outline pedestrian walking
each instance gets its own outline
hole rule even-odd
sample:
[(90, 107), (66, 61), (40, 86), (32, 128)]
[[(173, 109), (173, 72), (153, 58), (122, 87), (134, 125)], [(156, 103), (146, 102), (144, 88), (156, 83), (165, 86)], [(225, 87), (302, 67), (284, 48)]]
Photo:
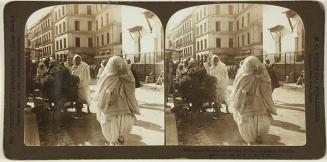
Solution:
[(216, 88), (216, 99), (218, 103), (224, 103), (226, 107), (226, 113), (229, 113), (228, 106), (229, 106), (228, 95), (228, 86), (229, 78), (227, 68), (225, 64), (221, 62), (218, 56), (213, 56), (212, 58), (210, 70), (210, 75), (216, 77), (217, 81)]
[(231, 106), (234, 110), (233, 116), (238, 126), (240, 134), (245, 141), (250, 145), (255, 143), (262, 143), (262, 136), (267, 133), (271, 124), (272, 119), (272, 115), (276, 115), (276, 110), (272, 99), (271, 86), (271, 81), (268, 73), (265, 67), (259, 60), (259, 59), (253, 56), (248, 56), (244, 61), (238, 72), (233, 85), (233, 89), (231, 95)]
[(266, 58), (265, 60), (265, 64), (264, 64), (271, 80), (271, 89), (273, 93), (274, 89), (280, 87), (280, 86), (277, 76), (275, 68), (275, 64), (271, 64), (270, 60), (268, 59), (270, 58)]
[(107, 63), (107, 60), (102, 60), (100, 64), (100, 67), (97, 74), (97, 79), (98, 81)]
[(138, 106), (135, 95), (135, 81), (132, 73), (129, 67), (126, 63), (122, 58), (117, 56), (114, 56), (110, 58), (101, 75), (98, 82), (95, 94), (96, 97), (92, 105), (97, 109), (97, 119), (101, 126), (103, 135), (109, 143), (111, 145), (115, 145), (119, 143), (124, 143), (124, 137), (130, 133), (135, 119), (135, 114), (140, 114)]
[[(90, 72), (90, 68), (88, 64), (82, 61), (82, 57), (76, 54), (73, 59), (72, 74), (73, 75), (79, 77), (80, 83), (79, 81), (78, 97), (81, 103), (83, 103), (87, 104), (87, 109), (88, 113), (91, 113), (89, 107), (90, 103), (89, 86), (91, 79)], [(79, 108), (78, 111), (78, 117), (80, 117), (81, 110)]]

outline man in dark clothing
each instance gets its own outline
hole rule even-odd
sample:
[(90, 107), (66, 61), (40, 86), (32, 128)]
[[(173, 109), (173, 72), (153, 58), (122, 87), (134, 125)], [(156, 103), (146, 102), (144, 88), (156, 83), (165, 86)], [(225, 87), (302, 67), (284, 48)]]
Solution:
[(131, 71), (134, 77), (135, 81), (135, 88), (137, 88), (141, 87), (140, 81), (137, 75), (136, 68), (134, 64), (131, 64), (131, 60), (127, 59), (126, 62), (129, 66), (130, 64)]

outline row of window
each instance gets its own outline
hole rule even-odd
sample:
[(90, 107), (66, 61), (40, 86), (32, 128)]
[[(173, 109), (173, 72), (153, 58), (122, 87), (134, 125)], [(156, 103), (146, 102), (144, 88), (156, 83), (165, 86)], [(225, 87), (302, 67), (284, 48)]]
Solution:
[[(208, 49), (207, 43), (207, 39), (202, 39), (204, 40), (200, 40), (196, 42), (196, 50), (199, 51), (205, 50)], [(242, 46), (245, 46), (246, 45), (245, 43), (246, 35), (244, 34), (240, 37), (239, 35), (238, 37), (238, 46), (239, 48), (241, 44), (240, 43), (240, 38), (243, 40), (241, 40), (242, 42)], [(234, 47), (233, 38), (228, 38), (228, 46), (229, 48), (233, 48)], [(216, 48), (222, 48), (221, 43), (221, 38), (216, 38)], [(247, 33), (247, 45), (248, 45), (252, 44), (251, 43), (251, 38), (250, 33)], [(262, 35), (261, 38), (262, 40)]]
[[(97, 36), (97, 45), (98, 47), (106, 45), (109, 45), (110, 43), (110, 34), (108, 33), (106, 33), (106, 37), (105, 39), (105, 34), (101, 34), (101, 36)], [(101, 39), (101, 43), (100, 45), (100, 40), (98, 39)]]
[[(55, 20), (57, 20), (63, 17), (66, 13), (65, 8), (67, 6), (60, 6), (62, 7), (58, 7), (56, 11), (54, 12)], [(72, 13), (76, 14), (80, 14), (80, 6), (78, 5), (74, 5), (74, 12)], [(86, 15), (87, 14), (88, 15), (92, 15), (92, 6), (90, 5), (86, 5), (87, 11)]]
[(47, 19), (44, 21), (37, 27), (33, 30), (33, 34), (34, 36), (42, 32), (46, 29), (50, 27), (51, 26), (50, 19), (49, 17), (48, 19)]
[[(100, 47), (100, 46), (109, 45), (110, 43), (110, 34), (108, 33), (106, 33), (106, 41), (105, 39), (105, 35), (103, 34), (99, 37), (98, 35), (97, 37), (97, 46)], [(67, 43), (66, 38), (62, 38), (64, 39), (57, 40), (56, 43), (56, 50), (60, 50), (65, 49), (68, 47)], [(81, 38), (79, 37), (75, 37), (75, 47), (81, 47)], [(93, 39), (92, 37), (88, 37), (87, 40), (88, 47), (90, 48), (94, 47), (93, 44)], [(101, 45), (100, 42), (100, 38), (101, 40)]]
[[(207, 32), (207, 24), (205, 23), (198, 25), (196, 31), (197, 35), (201, 35)], [(221, 27), (221, 23), (220, 21), (216, 21), (215, 27), (215, 31), (218, 31), (216, 32), (222, 31)], [(233, 31), (233, 23), (234, 22), (230, 21), (228, 23), (228, 31), (231, 32)], [(248, 24), (250, 24), (250, 13), (246, 14), (248, 15)], [(244, 26), (244, 17), (242, 17), (242, 29)], [(239, 21), (237, 21), (237, 30), (241, 29), (240, 28), (239, 25)]]
[(36, 46), (37, 46), (49, 41), (50, 41), (51, 37), (51, 32), (50, 31), (37, 38), (33, 41), (35, 47)]
[[(237, 21), (237, 25), (236, 26), (237, 30), (244, 28), (245, 24), (244, 21), (245, 23), (245, 18), (243, 15), (241, 18), (241, 27), (240, 28), (240, 23), (239, 22), (240, 20), (238, 20)], [(247, 13), (247, 26), (251, 25), (250, 24), (250, 13)]]
[(176, 47), (178, 47), (186, 44), (192, 42), (192, 32), (189, 32), (189, 33), (185, 35), (181, 38), (176, 41)]
[(197, 51), (200, 51), (208, 49), (207, 43), (207, 39), (202, 39), (204, 40), (200, 40), (196, 42), (197, 47)]
[(96, 30), (100, 29), (107, 25), (109, 25), (110, 20), (109, 13), (106, 13), (106, 24), (104, 24), (104, 19), (102, 15), (101, 15), (99, 19), (96, 19)]
[(57, 20), (61, 18), (65, 15), (66, 11), (65, 13), (65, 6), (60, 6), (62, 7), (58, 7), (56, 11), (54, 12), (55, 18), (55, 20)]
[(183, 55), (184, 55), (187, 54), (185, 55), (192, 54), (193, 53), (192, 46), (188, 46), (190, 47), (183, 48), (182, 51)]
[(41, 51), (39, 51), (42, 56), (46, 55), (50, 55), (52, 52), (51, 45), (47, 46), (46, 46), (39, 49)]
[[(63, 22), (62, 23), (55, 26), (55, 33), (56, 35), (61, 34), (65, 32), (66, 32), (66, 24), (67, 23)], [(80, 21), (74, 21), (74, 31), (81, 31), (81, 28)], [(87, 21), (87, 31), (92, 31), (92, 27), (93, 25), (92, 21)]]
[(66, 32), (66, 24), (67, 23), (63, 22), (60, 24), (55, 26), (55, 33), (56, 35), (61, 34), (65, 32)]
[(205, 6), (201, 8), (196, 12), (196, 20), (198, 21), (202, 19), (202, 18), (207, 16), (207, 6)]
[(201, 23), (198, 27), (197, 25), (196, 33), (198, 36), (203, 34), (207, 32), (207, 23), (206, 22), (202, 24)]
[(192, 29), (192, 20), (190, 19), (191, 20), (187, 20), (176, 32), (176, 37), (174, 39), (177, 37), (178, 37), (186, 32), (187, 32)]
[(67, 47), (67, 43), (66, 38), (62, 38), (64, 39), (56, 40), (56, 46), (55, 44), (56, 50), (60, 50), (68, 48)]

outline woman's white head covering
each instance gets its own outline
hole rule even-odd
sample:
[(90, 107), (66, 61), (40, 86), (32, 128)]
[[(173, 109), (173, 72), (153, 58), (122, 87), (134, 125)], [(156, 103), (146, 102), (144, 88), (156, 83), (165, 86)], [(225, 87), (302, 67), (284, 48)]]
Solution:
[(76, 59), (79, 58), (80, 58), (81, 62), (82, 60), (82, 59), (80, 55), (76, 54), (75, 54), (73, 58), (73, 64), (76, 65)]
[[(100, 76), (94, 96), (96, 96), (93, 104), (97, 109), (99, 111), (105, 114), (110, 111), (111, 116), (116, 114), (114, 113), (125, 112), (127, 111), (133, 114), (139, 114), (138, 106), (135, 95), (135, 80), (131, 71), (126, 62), (121, 57), (117, 56), (112, 56), (109, 60)], [(112, 96), (117, 95), (114, 97), (121, 97), (125, 98), (128, 103), (129, 107), (110, 107), (110, 110), (109, 110), (108, 104), (113, 97), (105, 97), (107, 92)]]
[(263, 99), (265, 107), (266, 108), (268, 112), (275, 114), (276, 112), (272, 98), (271, 83), (271, 81), (268, 73), (265, 67), (260, 61), (259, 59), (253, 56), (250, 56), (245, 59), (236, 76), (233, 85), (233, 89), (231, 94), (231, 98), (230, 102), (232, 103), (231, 105), (236, 111), (241, 112), (243, 111), (245, 99), (245, 93), (254, 85), (252, 84), (257, 84), (260, 90), (261, 95)]
[(211, 66), (216, 66), (214, 63), (215, 59), (218, 59), (220, 61), (218, 56), (214, 55), (211, 60)]

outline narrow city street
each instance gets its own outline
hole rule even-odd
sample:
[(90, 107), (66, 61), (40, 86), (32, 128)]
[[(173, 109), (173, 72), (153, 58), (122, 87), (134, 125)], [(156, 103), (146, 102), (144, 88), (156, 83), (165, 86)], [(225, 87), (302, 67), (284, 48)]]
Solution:
[[(263, 137), (263, 145), (276, 145), (297, 146), (306, 145), (306, 139), (305, 116), (304, 93), (304, 89), (291, 89), (284, 86), (274, 90), (273, 97), (278, 115), (273, 116), (274, 119), (267, 135)], [(178, 136), (180, 145), (246, 145), (246, 142), (241, 137), (239, 133), (238, 128), (231, 114), (225, 114), (225, 108), (223, 108), (222, 120), (216, 120), (210, 117), (210, 112), (201, 114), (201, 124), (196, 123), (200, 121), (185, 122), (178, 124)], [(229, 88), (231, 91), (231, 86)]]
[[(136, 89), (136, 97), (138, 101), (141, 115), (136, 116), (136, 120), (131, 133), (129, 136), (125, 137), (125, 141), (124, 145), (164, 145), (164, 129), (163, 96), (163, 92), (162, 88), (153, 88), (152, 84), (147, 86), (145, 85)], [(101, 128), (96, 119), (95, 110), (91, 109), (92, 114), (88, 114), (85, 105), (83, 111), (86, 114), (80, 119), (76, 119), (72, 117), (73, 109), (63, 117), (65, 126), (61, 129), (54, 129), (55, 125), (48, 124), (48, 126), (39, 128), (41, 144), (41, 146), (101, 146), (105, 145), (105, 139), (102, 133)], [(91, 95), (95, 92), (95, 81), (92, 81), (90, 88)]]

